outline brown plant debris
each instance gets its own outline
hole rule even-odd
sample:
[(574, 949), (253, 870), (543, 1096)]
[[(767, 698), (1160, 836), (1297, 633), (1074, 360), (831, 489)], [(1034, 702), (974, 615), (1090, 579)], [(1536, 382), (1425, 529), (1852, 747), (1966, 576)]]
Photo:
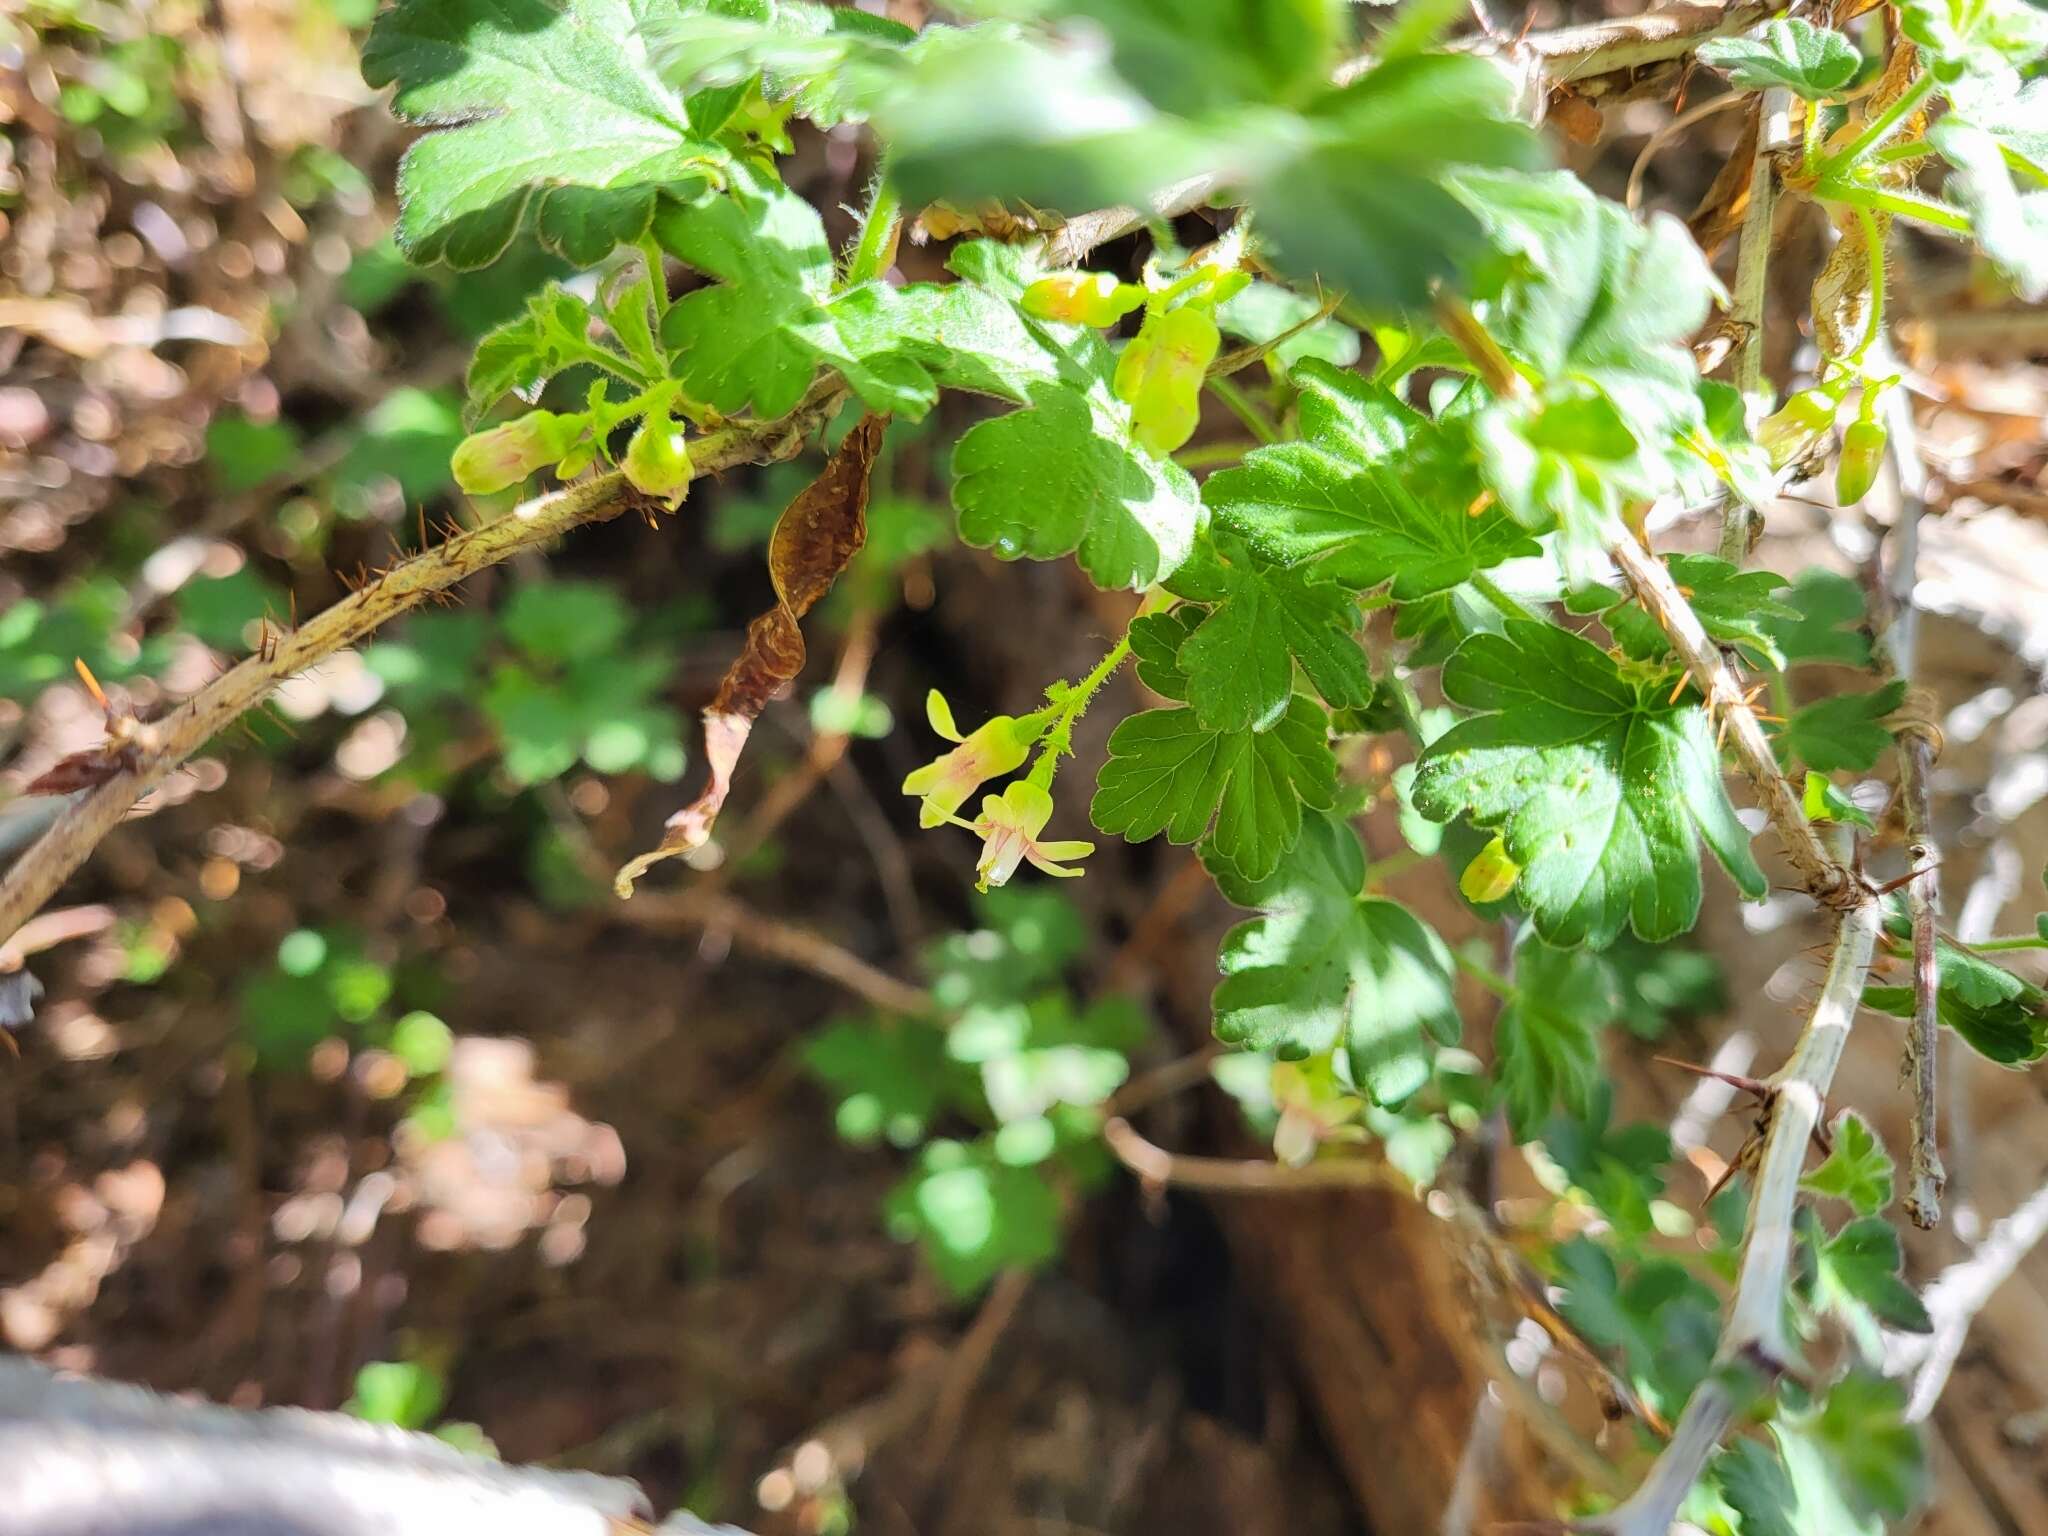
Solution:
[(850, 430), (817, 479), (799, 493), (779, 518), (769, 541), (768, 564), (778, 603), (751, 621), (744, 649), (725, 674), (715, 698), (703, 713), (708, 780), (698, 798), (668, 818), (660, 844), (623, 865), (614, 879), (620, 897), (630, 897), (635, 880), (655, 863), (689, 852), (707, 841), (731, 786), (732, 775), (757, 718), (767, 703), (793, 681), (807, 658), (799, 621), (827, 592), (865, 542), (867, 505), (872, 468), (887, 418), (870, 413)]

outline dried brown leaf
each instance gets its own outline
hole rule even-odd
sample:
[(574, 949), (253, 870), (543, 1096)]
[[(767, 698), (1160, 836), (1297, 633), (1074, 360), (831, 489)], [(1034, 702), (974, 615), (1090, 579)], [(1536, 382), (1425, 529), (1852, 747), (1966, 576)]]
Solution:
[(715, 697), (703, 714), (708, 781), (699, 796), (668, 819), (660, 844), (620, 868), (614, 886), (620, 897), (630, 896), (634, 881), (653, 864), (700, 847), (708, 838), (731, 787), (732, 775), (756, 720), (769, 701), (792, 682), (805, 663), (806, 651), (799, 620), (824, 596), (866, 540), (866, 508), (873, 464), (887, 419), (869, 413), (846, 436), (820, 475), (783, 511), (769, 540), (768, 563), (778, 602), (751, 622), (743, 651), (728, 670)]

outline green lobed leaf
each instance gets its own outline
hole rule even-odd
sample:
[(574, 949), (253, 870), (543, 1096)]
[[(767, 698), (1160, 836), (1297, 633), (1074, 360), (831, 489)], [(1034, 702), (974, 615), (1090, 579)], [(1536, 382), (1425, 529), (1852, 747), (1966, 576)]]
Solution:
[(2026, 0), (1898, 0), (1901, 31), (1924, 50), (1928, 69), (1945, 87), (1973, 75), (1991, 75), (2007, 68), (2027, 65), (2048, 49), (2048, 14)]
[(1802, 1180), (1802, 1188), (1848, 1202), (1860, 1215), (1871, 1215), (1889, 1205), (1893, 1196), (1894, 1161), (1870, 1125), (1854, 1111), (1845, 1111), (1833, 1124), (1833, 1145), (1826, 1159)]
[[(1739, 647), (1761, 662), (1781, 668), (1786, 664), (1770, 632), (1769, 621), (1798, 618), (1798, 611), (1772, 596), (1787, 585), (1783, 577), (1766, 570), (1746, 570), (1714, 555), (1676, 554), (1665, 558), (1672, 578), (1681, 589), (1708, 636), (1723, 645)], [(1659, 660), (1673, 653), (1662, 628), (1631, 597), (1603, 585), (1575, 589), (1567, 598), (1568, 611), (1580, 614), (1597, 613), (1627, 656), (1640, 661)]]
[(1492, 508), (1474, 517), (1441, 493), (1418, 497), (1403, 480), (1398, 466), (1432, 430), (1427, 421), (1385, 388), (1318, 361), (1305, 361), (1297, 370), (1301, 440), (1254, 450), (1241, 466), (1211, 475), (1202, 492), (1219, 526), (1241, 537), (1261, 559), (1290, 567), (1314, 561), (1317, 573), (1362, 589), (1391, 581), (1394, 598), (1405, 602), (1454, 587), (1478, 570), (1539, 552), (1536, 543), (1510, 519)]
[(1262, 912), (1227, 935), (1218, 962), (1224, 977), (1213, 996), (1217, 1037), (1247, 1050), (1271, 1050), (1287, 1060), (1338, 1050), (1345, 1053), (1353, 1081), (1378, 1104), (1399, 1104), (1427, 1082), (1436, 1044), (1455, 1044), (1461, 1030), (1450, 955), (1435, 932), (1394, 901), (1362, 896), (1366, 861), (1354, 830), (1332, 816), (1307, 816), (1295, 847), (1263, 878), (1249, 878), (1206, 847), (1203, 860), (1228, 900)]
[[(1830, 1477), (1835, 1494), (1857, 1515), (1884, 1515), (1897, 1520), (1907, 1515), (1925, 1494), (1927, 1478), (1926, 1450), (1916, 1429), (1905, 1420), (1906, 1384), (1859, 1371), (1836, 1382), (1821, 1405), (1789, 1424), (1788, 1429), (1810, 1446)], [(1804, 1515), (1815, 1480), (1802, 1477), (1790, 1443), (1780, 1441), (1791, 1464)], [(1803, 1522), (1801, 1530), (1820, 1528)]]
[(1840, 92), (1859, 72), (1864, 59), (1852, 41), (1841, 33), (1796, 17), (1776, 17), (1749, 35), (1711, 39), (1698, 49), (1700, 61), (1728, 72), (1732, 85), (1745, 91), (1784, 87), (1806, 100), (1817, 101)]
[(1151, 710), (1126, 718), (1113, 730), (1090, 809), (1091, 819), (1100, 830), (1140, 842), (1165, 831), (1171, 842), (1187, 844), (1207, 835), (1206, 850), (1250, 881), (1269, 877), (1302, 833), (1303, 809), (1326, 810), (1335, 804), (1337, 766), (1328, 745), (1326, 716), (1314, 702), (1295, 694), (1285, 715), (1266, 731), (1216, 732), (1203, 727), (1192, 708)]
[(1048, 8), (1055, 14), (1083, 16), (1099, 24), (1111, 39), (1117, 71), (1160, 109), (1186, 116), (1251, 103), (1287, 104), (1320, 93), (1335, 62), (1346, 7), (1335, 0), (1057, 0)]
[(1859, 627), (1866, 613), (1863, 590), (1850, 578), (1815, 566), (1802, 572), (1780, 601), (1795, 611), (1795, 617), (1770, 619), (1765, 626), (1788, 665), (1804, 662), (1828, 662), (1854, 667), (1868, 667), (1871, 657), (1868, 634)]
[(1671, 1413), (1706, 1375), (1713, 1357), (1718, 1306), (1714, 1294), (1677, 1261), (1652, 1257), (1622, 1269), (1608, 1250), (1584, 1236), (1573, 1236), (1552, 1250), (1561, 1313), (1595, 1346), (1620, 1354), (1628, 1381), (1654, 1406)]
[(1262, 564), (1239, 551), (1227, 562), (1204, 549), (1172, 579), (1171, 590), (1210, 606), (1209, 613), (1181, 645), (1176, 662), (1186, 681), (1185, 697), (1204, 728), (1225, 733), (1267, 729), (1288, 712), (1296, 663), (1332, 709), (1363, 707), (1374, 691), (1365, 655), (1355, 635), (1358, 618), (1354, 600), (1341, 586), (1309, 582), (1295, 572)]
[(1831, 695), (1794, 711), (1778, 734), (1777, 745), (1782, 756), (1800, 761), (1815, 772), (1826, 773), (1839, 770), (1868, 771), (1891, 744), (1893, 735), (1880, 722), (1903, 704), (1907, 685), (1900, 679), (1869, 692)]
[[(1993, 961), (1938, 938), (1936, 952), (1938, 1021), (1956, 1032), (1976, 1053), (2003, 1066), (2025, 1065), (2048, 1054), (2048, 994)], [(1864, 990), (1863, 1005), (1896, 1017), (1911, 1018), (1914, 1012), (1914, 988), (1910, 985), (1870, 985)]]
[(1868, 1360), (1882, 1357), (1881, 1324), (1908, 1332), (1931, 1333), (1933, 1323), (1917, 1294), (1901, 1277), (1903, 1254), (1898, 1231), (1881, 1216), (1863, 1215), (1851, 1220), (1815, 1248), (1815, 1305), (1844, 1320)]
[(1614, 974), (1602, 956), (1591, 951), (1553, 948), (1530, 930), (1515, 947), (1513, 969), (1514, 990), (1495, 1022), (1496, 1071), (1513, 1136), (1518, 1144), (1539, 1136), (1555, 1109), (1580, 1120), (1590, 1114), (1594, 1090), (1601, 1077), (1598, 1035), (1620, 1011), (1620, 997)]
[(920, 35), (901, 24), (854, 7), (795, 0), (695, 0), (658, 11), (647, 21), (649, 55), (665, 77), (688, 89), (715, 88), (743, 89), (759, 74), (769, 95), (790, 99), (796, 111), (824, 128), (865, 116), (865, 104), (894, 77), (897, 53), (916, 46)]
[(866, 1145), (883, 1140), (900, 1148), (916, 1145), (948, 1099), (950, 1069), (941, 1033), (921, 1021), (842, 1018), (805, 1042), (801, 1058), (806, 1069), (836, 1094), (835, 1121), (840, 1134), (850, 1142)]
[(1695, 922), (1702, 893), (1697, 842), (1702, 837), (1747, 897), (1761, 897), (1766, 885), (1724, 791), (1710, 727), (1700, 709), (1669, 703), (1656, 685), (1631, 680), (1592, 642), (1546, 623), (1509, 620), (1502, 635), (1477, 635), (1463, 643), (1444, 668), (1443, 687), (1453, 703), (1485, 712), (1454, 727), (1424, 750), (1414, 786), (1416, 808), (1440, 822), (1465, 814), (1478, 826), (1503, 832), (1509, 854), (1523, 869), (1515, 891), (1544, 939), (1561, 946), (1610, 944), (1627, 925), (1644, 940), (1673, 938)]
[(410, 147), (400, 167), (397, 237), (412, 261), (469, 270), (495, 262), (524, 226), (546, 247), (579, 265), (590, 265), (646, 232), (660, 194), (699, 195), (710, 183), (726, 152), (693, 130), (685, 98), (654, 69), (647, 52), (644, 26), (669, 8), (662, 0), (404, 0), (378, 16), (362, 54), (363, 77), (374, 88), (396, 85), (392, 106), (399, 116), (434, 129)]

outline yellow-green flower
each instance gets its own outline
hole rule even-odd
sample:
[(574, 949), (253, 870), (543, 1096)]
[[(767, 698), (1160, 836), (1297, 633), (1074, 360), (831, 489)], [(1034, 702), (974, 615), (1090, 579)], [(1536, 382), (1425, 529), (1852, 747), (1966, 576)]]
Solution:
[(1012, 773), (1023, 764), (1031, 748), (1051, 722), (1050, 710), (1023, 717), (996, 715), (970, 735), (961, 736), (944, 696), (934, 689), (927, 696), (927, 717), (935, 733), (960, 745), (905, 777), (901, 792), (921, 797), (920, 825), (930, 829), (954, 819), (959, 809), (983, 782)]
[(984, 797), (981, 815), (971, 826), (984, 840), (983, 852), (977, 864), (978, 889), (1006, 884), (1023, 861), (1047, 874), (1062, 878), (1079, 877), (1084, 871), (1064, 867), (1058, 861), (1083, 859), (1094, 851), (1094, 843), (1076, 840), (1041, 840), (1039, 835), (1052, 815), (1053, 802), (1048, 791), (1026, 779), (1010, 784), (1001, 796)]

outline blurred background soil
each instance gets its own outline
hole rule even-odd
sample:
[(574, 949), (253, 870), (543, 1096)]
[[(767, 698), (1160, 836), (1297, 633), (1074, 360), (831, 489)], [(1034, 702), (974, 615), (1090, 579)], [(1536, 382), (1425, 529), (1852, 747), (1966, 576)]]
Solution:
[[(856, 958), (860, 986), (918, 984), (921, 946), (969, 922), (970, 840), (917, 830), (896, 785), (929, 751), (919, 701), (937, 684), (968, 714), (1017, 709), (1096, 660), (1133, 600), (1091, 592), (1069, 565), (1004, 565), (943, 539), (945, 447), (971, 406), (893, 439), (887, 486), (914, 552), (815, 619), (803, 688), (767, 715), (733, 806), (724, 866), (658, 875), (632, 904), (591, 898), (591, 874), (644, 844), (684, 790), (657, 777), (659, 742), (623, 773), (577, 764), (530, 790), (507, 783), (491, 721), (464, 701), (403, 710), (360, 656), (337, 657), (181, 775), (105, 845), (60, 901), (71, 927), (34, 965), (48, 989), (39, 1018), (0, 1059), (0, 1339), (46, 1361), (235, 1403), (342, 1406), (369, 1362), (424, 1361), (446, 1391), (438, 1418), (476, 1423), (505, 1456), (634, 1476), (656, 1500), (769, 1531), (1042, 1532), (1336, 1533), (1431, 1520), (1480, 1407), (1475, 1373), (1515, 1319), (1458, 1319), (1461, 1295), (1402, 1297), (1457, 1256), (1416, 1204), (1379, 1195), (1228, 1202), (1117, 1178), (1071, 1207), (1060, 1261), (958, 1303), (881, 1219), (901, 1157), (844, 1143), (800, 1047), (859, 998), (819, 971)], [(23, 780), (100, 735), (99, 711), (50, 658), (6, 649), (10, 609), (68, 602), (80, 654), (145, 715), (243, 653), (251, 582), (280, 621), (321, 608), (457, 508), (445, 476), (469, 345), (550, 272), (531, 262), (457, 282), (408, 272), (388, 244), (399, 131), (355, 73), (366, 0), (143, 4), (11, 0), (0, 35), (0, 767)], [(1920, 318), (1953, 408), (1927, 422), (1953, 513), (1929, 530), (1929, 658), (1952, 749), (1942, 769), (1951, 895), (2027, 912), (2044, 854), (2048, 549), (2040, 514), (2042, 368), (1982, 352), (1962, 302)], [(1259, 1150), (1199, 1068), (1223, 909), (1182, 848), (1105, 846), (1073, 893), (1097, 933), (1076, 990), (1139, 997), (1156, 1025), (1133, 1070), (1161, 1087), (1140, 1123), (1158, 1145), (1239, 1156)], [(695, 759), (694, 718), (769, 592), (757, 540), (802, 475), (779, 470), (698, 485), (679, 517), (586, 528), (546, 562), (555, 575), (606, 584), (646, 621), (617, 650), (662, 660), (654, 693)], [(2024, 1427), (2048, 1405), (2048, 1275), (2038, 1257), (1986, 1316), (1943, 1421), (1944, 1530), (2048, 1530), (2048, 1500)], [(1952, 1175), (1969, 1239), (2048, 1178), (2038, 1082), (1972, 1066), (1954, 1079)], [(454, 1037), (427, 1103), (404, 1052), (318, 1032), (292, 1072), (267, 1068), (289, 1002), (270, 957), (307, 931), (382, 1014), (431, 1010)], [(1687, 1019), (1667, 1048), (1703, 1061), (1739, 1033), (1769, 1062), (1792, 1036), (1808, 920), (1744, 930), (1723, 887), (1707, 903), (1740, 1018)], [(860, 138), (804, 137), (787, 173), (843, 238), (869, 168)], [(817, 731), (804, 700), (837, 677), (892, 708), (898, 728), (872, 740)], [(1790, 506), (1766, 561), (1782, 571), (1856, 556), (1824, 509)], [(1886, 1109), (1897, 1031), (1876, 1019), (1844, 1081), (1850, 1102)], [(1646, 102), (1582, 160), (1617, 183), (1663, 111)], [(1651, 198), (1684, 211), (1718, 164), (1671, 151), (1656, 161)], [(1620, 1070), (1625, 1103), (1668, 1113), (1686, 1091), (1641, 1052)], [(1086, 774), (1137, 686), (1125, 677), (1076, 742)], [(469, 582), (462, 611), (497, 611), (536, 564)], [(1398, 888), (1454, 937), (1474, 924), (1445, 891)], [(1956, 1227), (1918, 1243), (1916, 1279), (1959, 1252)], [(937, 246), (904, 248), (908, 276), (937, 275)], [(1376, 855), (1400, 847), (1385, 813), (1366, 828)]]

